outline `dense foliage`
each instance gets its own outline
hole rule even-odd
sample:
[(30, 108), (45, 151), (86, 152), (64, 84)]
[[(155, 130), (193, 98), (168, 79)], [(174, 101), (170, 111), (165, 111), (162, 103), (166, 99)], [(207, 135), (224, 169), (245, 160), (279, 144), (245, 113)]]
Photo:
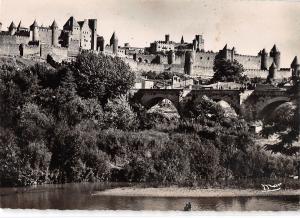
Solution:
[[(269, 119), (265, 120), (265, 123), (263, 131), (263, 135), (268, 137), (273, 135), (277, 135), (280, 140), (276, 143), (272, 144), (268, 144), (265, 146), (267, 150), (269, 150), (275, 153), (280, 153), (291, 156), (296, 155), (300, 153), (300, 145), (299, 141), (300, 129), (300, 116), (299, 118), (300, 112), (299, 102), (300, 92), (300, 81), (296, 81), (293, 87), (289, 91), (293, 95), (294, 101), (285, 103), (276, 108), (276, 109), (271, 115)], [(299, 170), (300, 172), (300, 165)]]
[(90, 53), (82, 53), (75, 62), (54, 69), (41, 63), (24, 69), (19, 69), (6, 65), (0, 66), (0, 186), (90, 181), (117, 181), (172, 183), (190, 185), (213, 184), (216, 180), (244, 178), (243, 179), (284, 177), (294, 173), (294, 159), (286, 159), (282, 156), (271, 156), (254, 143), (253, 135), (248, 132), (248, 123), (233, 116), (228, 116), (221, 106), (205, 97), (196, 104), (187, 102), (187, 114), (181, 118), (169, 118), (157, 113), (148, 113), (141, 105), (130, 103), (124, 95), (133, 84), (134, 75), (121, 59)]
[(242, 64), (235, 60), (231, 61), (232, 60), (225, 59), (219, 54), (215, 57), (214, 62), (213, 70), (215, 72), (212, 79), (212, 82), (237, 82), (244, 83), (250, 80), (246, 77), (248, 76), (243, 75), (244, 69)]

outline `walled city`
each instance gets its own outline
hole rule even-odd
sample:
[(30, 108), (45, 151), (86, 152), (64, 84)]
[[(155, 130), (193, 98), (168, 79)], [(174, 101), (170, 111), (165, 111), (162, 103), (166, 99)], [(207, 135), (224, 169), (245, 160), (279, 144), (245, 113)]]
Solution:
[(170, 40), (170, 35), (166, 34), (164, 40), (158, 40), (150, 43), (149, 47), (144, 48), (138, 47), (133, 47), (126, 43), (122, 46), (119, 45), (116, 33), (114, 32), (111, 37), (108, 44), (106, 44), (103, 36), (98, 35), (97, 30), (97, 19), (85, 19), (82, 21), (78, 21), (71, 15), (61, 30), (55, 20), (47, 27), (41, 25), (35, 20), (29, 28), (23, 26), (21, 20), (17, 27), (13, 21), (9, 26), (7, 31), (2, 30), (2, 23), (0, 23), (0, 56), (20, 56), (26, 58), (46, 60), (49, 55), (57, 62), (68, 61), (72, 60), (82, 51), (89, 50), (103, 53), (107, 55), (120, 56), (135, 72), (148, 71), (160, 72), (169, 71), (188, 74), (193, 77), (210, 78), (214, 75), (213, 67), (214, 59), (218, 53), (225, 59), (236, 60), (243, 65), (246, 75), (250, 78), (265, 78), (269, 77), (280, 80), (291, 77), (293, 73), (297, 75), (300, 67), (296, 56), (289, 67), (283, 68), (280, 63), (281, 53), (275, 44), (268, 54), (264, 47), (256, 56), (239, 54), (234, 47), (229, 49), (226, 44), (219, 52), (208, 51), (204, 50), (204, 40), (202, 35), (195, 35), (193, 42), (185, 42), (183, 35), (179, 43)]

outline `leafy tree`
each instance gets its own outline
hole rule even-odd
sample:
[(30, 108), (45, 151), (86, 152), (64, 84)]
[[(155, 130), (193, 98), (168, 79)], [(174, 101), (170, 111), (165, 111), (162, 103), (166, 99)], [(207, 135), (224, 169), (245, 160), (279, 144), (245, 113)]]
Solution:
[(76, 60), (71, 66), (72, 70), (74, 71), (74, 75), (75, 81), (77, 85), (77, 90), (79, 95), (85, 98), (98, 98), (103, 105), (110, 99), (122, 94), (124, 94), (134, 85), (135, 76), (128, 65), (123, 62), (120, 58), (116, 57), (112, 57), (101, 54), (95, 54), (91, 52), (87, 52), (79, 55)]
[(217, 81), (224, 82), (243, 82), (247, 81), (247, 77), (242, 75), (244, 71), (243, 65), (241, 65), (238, 61), (234, 60), (233, 61), (225, 59), (219, 54), (215, 57), (213, 69), (215, 73), (212, 79), (212, 82), (219, 82)]
[(131, 107), (125, 97), (126, 96), (119, 96), (119, 97), (112, 100), (109, 100), (104, 109), (105, 113), (104, 118), (106, 127), (109, 128), (113, 128), (127, 130), (132, 130), (136, 128), (137, 126), (137, 122), (136, 115), (133, 111)]

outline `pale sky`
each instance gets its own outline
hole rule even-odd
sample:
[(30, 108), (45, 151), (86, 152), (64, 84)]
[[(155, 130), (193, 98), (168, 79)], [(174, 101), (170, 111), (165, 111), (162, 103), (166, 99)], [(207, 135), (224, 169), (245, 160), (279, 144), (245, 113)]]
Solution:
[(3, 24), (2, 30), (9, 26), (10, 22), (14, 21), (17, 25), (21, 19), (24, 26), (29, 26), (36, 18), (39, 25), (50, 25), (55, 18), (61, 28), (70, 16), (74, 16), (77, 21), (86, 18), (98, 18), (98, 34), (104, 36), (106, 44), (115, 30), (121, 44), (128, 42), (133, 46), (148, 46), (153, 40), (163, 40), (166, 33), (170, 35), (170, 39), (178, 42), (183, 34), (185, 41), (191, 42), (195, 34), (203, 34), (205, 41), (205, 50), (219, 51), (227, 43), (229, 47), (235, 46), (238, 53), (255, 55), (263, 48), (270, 50), (275, 42), (281, 53), (282, 67), (288, 67), (295, 55), (300, 56), (300, 1), (292, 0), (281, 1), (277, 0), (206, 0), (0, 0), (0, 20)]

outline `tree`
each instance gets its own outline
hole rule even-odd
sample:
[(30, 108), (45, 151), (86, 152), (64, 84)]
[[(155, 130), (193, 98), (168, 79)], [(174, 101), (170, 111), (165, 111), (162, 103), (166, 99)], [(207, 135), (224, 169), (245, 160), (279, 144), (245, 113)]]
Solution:
[(73, 64), (71, 64), (71, 67), (74, 72), (74, 76), (77, 87), (77, 91), (80, 96), (86, 98), (98, 98), (103, 105), (107, 104), (108, 99), (124, 94), (133, 86), (135, 78), (135, 74), (131, 71), (129, 65), (125, 64), (120, 58), (116, 57), (112, 57), (101, 54), (95, 54), (91, 52), (87, 52), (85, 53), (81, 53)]
[(134, 129), (137, 125), (137, 120), (136, 115), (127, 101), (123, 95), (119, 97), (112, 100), (109, 100), (104, 109), (105, 113), (104, 118), (105, 123), (108, 128), (114, 128), (118, 129), (129, 130)]
[(244, 71), (243, 65), (239, 63), (239, 62), (235, 60), (231, 61), (224, 58), (219, 54), (215, 57), (213, 69), (215, 73), (212, 79), (212, 82), (219, 82), (217, 81), (224, 82), (243, 82), (247, 80), (247, 77), (242, 75)]

